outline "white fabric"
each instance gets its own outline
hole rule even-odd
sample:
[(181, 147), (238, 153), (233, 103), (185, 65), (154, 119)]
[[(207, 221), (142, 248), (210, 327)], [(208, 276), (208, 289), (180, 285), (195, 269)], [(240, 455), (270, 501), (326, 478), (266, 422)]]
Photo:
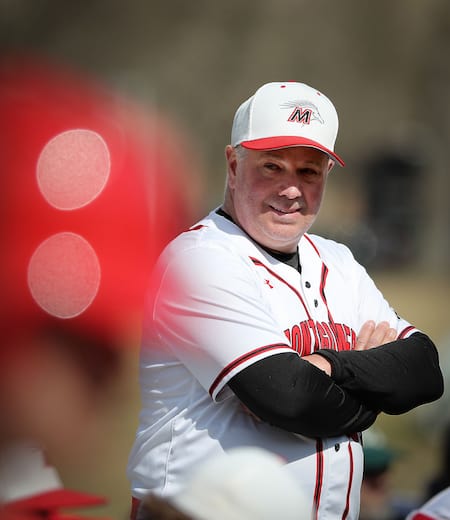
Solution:
[(282, 469), (284, 464), (281, 458), (261, 448), (247, 447), (233, 449), (227, 454), (221, 454), (206, 461), (192, 471), (184, 489), (171, 500), (177, 507), (197, 520), (273, 520), (277, 518), (285, 520), (310, 520), (310, 515), (305, 498), (294, 477)]
[(169, 245), (157, 267), (163, 281), (155, 296), (156, 306), (149, 305), (148, 318), (154, 312), (157, 335), (147, 334), (141, 355), (142, 410), (135, 444), (130, 456), (128, 470), (134, 496), (141, 499), (149, 490), (170, 497), (178, 492), (190, 469), (209, 457), (240, 446), (259, 446), (283, 457), (304, 491), (311, 509), (318, 478), (320, 494), (320, 519), (338, 519), (349, 506), (349, 520), (358, 518), (359, 492), (363, 468), (361, 444), (345, 436), (317, 441), (301, 437), (257, 421), (245, 411), (226, 385), (232, 376), (255, 361), (274, 354), (297, 350), (302, 356), (322, 347), (341, 349), (352, 348), (361, 325), (369, 319), (379, 322), (384, 320), (406, 336), (416, 331), (390, 307), (365, 271), (355, 260), (346, 247), (313, 235), (304, 236), (299, 245), (302, 273), (276, 260), (250, 240), (241, 230), (228, 220), (213, 212), (192, 230), (181, 235)]
[(55, 468), (45, 463), (43, 452), (31, 443), (22, 442), (18, 442), (2, 448), (0, 452), (0, 502), (6, 503), (30, 497), (34, 495), (50, 491), (58, 490), (63, 488), (59, 475)]

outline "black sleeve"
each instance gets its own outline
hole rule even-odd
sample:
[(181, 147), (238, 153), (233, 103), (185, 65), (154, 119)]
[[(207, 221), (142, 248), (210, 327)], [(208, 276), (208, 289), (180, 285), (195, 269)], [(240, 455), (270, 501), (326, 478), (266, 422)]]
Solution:
[(228, 385), (247, 408), (262, 420), (287, 431), (298, 433), (310, 437), (325, 437), (352, 433), (366, 429), (375, 421), (377, 414), (369, 407), (363, 405), (355, 395), (341, 388), (324, 372), (310, 363), (302, 359), (295, 353), (281, 353), (263, 359), (244, 369), (230, 380)]
[(331, 377), (340, 387), (357, 395), (368, 407), (382, 411), (388, 414), (400, 414), (408, 411), (422, 404), (434, 401), (443, 395), (443, 377), (440, 369), (437, 349), (429, 337), (421, 333), (415, 333), (408, 338), (399, 340), (365, 351), (342, 351), (320, 350), (316, 352), (326, 358), (330, 363), (332, 367)]

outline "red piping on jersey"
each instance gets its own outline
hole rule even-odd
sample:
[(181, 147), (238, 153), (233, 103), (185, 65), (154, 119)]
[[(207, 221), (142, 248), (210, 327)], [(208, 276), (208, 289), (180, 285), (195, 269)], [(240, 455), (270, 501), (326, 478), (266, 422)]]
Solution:
[(287, 348), (291, 349), (291, 347), (287, 344), (278, 343), (264, 346), (249, 352), (238, 358), (224, 368), (217, 377), (214, 381), (210, 388), (209, 393), (212, 396), (215, 390), (219, 383), (224, 377), (238, 366), (244, 362), (264, 352), (276, 349), (283, 348)]
[(337, 349), (339, 344), (339, 338), (335, 322), (329, 309), (325, 293), (325, 287), (327, 276), (329, 271), (326, 265), (322, 261), (322, 268), (320, 288), (320, 293), (323, 301), (327, 309), (328, 317), (331, 330), (335, 337)]
[(314, 249), (319, 257), (320, 259), (321, 257), (320, 253), (319, 251), (314, 243), (310, 237), (306, 234), (304, 236), (307, 241), (308, 239), (308, 241)]
[(350, 507), (350, 496), (352, 487), (353, 479), (354, 467), (353, 452), (350, 440), (348, 443), (349, 461), (350, 466), (349, 479), (346, 498), (346, 506), (342, 516), (342, 520), (346, 520), (348, 516), (349, 511)]
[(265, 265), (259, 260), (255, 258), (250, 256), (249, 258), (256, 266), (260, 266), (264, 268), (273, 276), (290, 288), (297, 296), (300, 300), (304, 308), (307, 315), (308, 319), (312, 319), (306, 306), (300, 293), (296, 289), (280, 276)]
[(201, 229), (205, 227), (208, 227), (206, 226), (201, 224), (197, 224), (199, 225), (196, 225), (188, 229), (186, 232), (189, 231), (195, 231)]
[(316, 441), (316, 484), (314, 492), (312, 520), (318, 520), (318, 515), (323, 482), (324, 461), (323, 458), (323, 445), (322, 440), (318, 439)]
[(416, 328), (412, 326), (408, 326), (399, 334), (398, 339), (403, 339), (406, 335), (409, 332), (414, 329)]

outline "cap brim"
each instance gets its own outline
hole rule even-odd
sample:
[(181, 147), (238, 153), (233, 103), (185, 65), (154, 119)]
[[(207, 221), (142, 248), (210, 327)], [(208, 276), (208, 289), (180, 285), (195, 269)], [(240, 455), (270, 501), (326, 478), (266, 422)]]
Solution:
[(67, 489), (57, 489), (42, 493), (36, 494), (23, 499), (12, 501), (7, 504), (9, 509), (31, 509), (50, 510), (67, 507), (67, 508), (80, 507), (103, 505), (107, 502), (106, 498)]
[(278, 136), (274, 137), (270, 137), (241, 142), (240, 145), (247, 149), (258, 150), (271, 150), (292, 147), (299, 146), (303, 146), (315, 148), (325, 153), (333, 160), (341, 166), (345, 166), (345, 162), (336, 154), (319, 143), (315, 141), (297, 136)]

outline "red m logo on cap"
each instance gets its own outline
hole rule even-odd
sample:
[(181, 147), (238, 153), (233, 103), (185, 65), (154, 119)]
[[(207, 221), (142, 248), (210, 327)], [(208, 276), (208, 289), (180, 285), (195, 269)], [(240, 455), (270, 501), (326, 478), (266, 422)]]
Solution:
[(312, 110), (308, 108), (306, 108), (296, 107), (291, 114), (288, 119), (288, 122), (295, 122), (305, 124), (310, 124), (310, 123), (312, 116)]

